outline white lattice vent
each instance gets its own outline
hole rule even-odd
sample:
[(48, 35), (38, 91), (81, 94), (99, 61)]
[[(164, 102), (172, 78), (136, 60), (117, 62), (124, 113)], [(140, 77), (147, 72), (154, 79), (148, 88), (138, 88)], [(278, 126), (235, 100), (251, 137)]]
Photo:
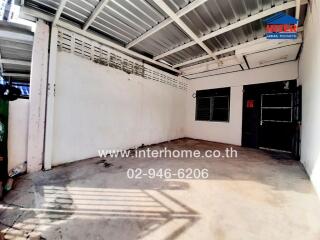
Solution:
[(144, 77), (146, 79), (155, 81), (183, 90), (187, 90), (188, 85), (186, 80), (167, 73), (130, 57), (115, 50), (90, 39), (59, 27), (58, 36), (58, 50), (68, 52), (87, 59), (99, 64), (121, 70), (129, 74), (133, 74)]

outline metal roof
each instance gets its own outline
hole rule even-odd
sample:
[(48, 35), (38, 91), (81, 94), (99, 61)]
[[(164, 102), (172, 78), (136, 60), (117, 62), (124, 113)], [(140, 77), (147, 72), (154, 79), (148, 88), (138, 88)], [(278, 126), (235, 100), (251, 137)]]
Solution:
[(33, 33), (31, 32), (31, 28), (24, 25), (2, 21), (0, 21), (0, 74), (7, 80), (28, 82), (30, 74), (30, 66), (32, 53), (33, 39)]
[[(61, 8), (61, 14), (60, 19), (70, 21), (84, 30), (100, 34), (126, 48), (142, 54), (158, 61), (165, 62), (172, 66), (209, 54), (217, 60), (220, 56), (219, 51), (259, 38), (263, 37), (265, 33), (262, 19), (277, 12), (286, 11), (290, 16), (295, 16), (296, 1), (292, 0), (162, 0), (62, 0), (24, 0), (25, 7), (33, 8), (52, 15), (59, 13), (58, 9)], [(300, 14), (300, 25), (303, 25), (304, 14)], [(301, 0), (301, 4), (305, 4), (307, 0)]]

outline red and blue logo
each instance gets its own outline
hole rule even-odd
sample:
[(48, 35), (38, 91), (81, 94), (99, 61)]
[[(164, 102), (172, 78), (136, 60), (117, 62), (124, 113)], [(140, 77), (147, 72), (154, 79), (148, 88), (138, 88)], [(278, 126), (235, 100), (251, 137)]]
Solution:
[(297, 39), (297, 35), (298, 25), (299, 20), (282, 12), (274, 15), (264, 20), (264, 22), (266, 25), (266, 35), (267, 39)]

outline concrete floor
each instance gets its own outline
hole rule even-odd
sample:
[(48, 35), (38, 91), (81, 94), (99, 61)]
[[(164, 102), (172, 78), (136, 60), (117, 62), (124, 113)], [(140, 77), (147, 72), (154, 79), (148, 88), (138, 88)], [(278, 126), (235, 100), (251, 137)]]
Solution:
[[(320, 240), (320, 203), (307, 176), (299, 162), (289, 159), (283, 155), (272, 154), (258, 150), (235, 147), (238, 151), (238, 158), (226, 159), (136, 159), (128, 158), (106, 159), (112, 165), (106, 168), (102, 160), (97, 158), (57, 167), (50, 171), (31, 174), (20, 177), (14, 190), (9, 193), (0, 205), (0, 227), (9, 239), (19, 236), (26, 236), (31, 232), (39, 232), (44, 239), (97, 239), (120, 240), (145, 239), (158, 240), (162, 239), (259, 240), (281, 239), (286, 240)], [(129, 180), (126, 174), (128, 168), (140, 168), (144, 170), (151, 168), (169, 168), (174, 171), (181, 168), (208, 168), (210, 177), (204, 180), (188, 179), (151, 179)], [(183, 139), (152, 146), (153, 149), (160, 149), (166, 146), (171, 149), (224, 149), (227, 145), (188, 139)]]

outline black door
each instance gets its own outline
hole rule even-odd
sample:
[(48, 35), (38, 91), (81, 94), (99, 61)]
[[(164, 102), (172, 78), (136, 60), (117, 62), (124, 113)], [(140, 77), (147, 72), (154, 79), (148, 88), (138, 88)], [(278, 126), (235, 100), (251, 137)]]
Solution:
[(260, 133), (259, 142), (259, 147), (274, 150), (279, 150), (288, 152), (292, 152), (293, 146), (294, 132), (293, 109), (293, 92), (282, 91), (281, 90), (271, 93), (262, 93), (260, 96), (261, 100), (260, 111), (260, 125), (259, 129)]
[(300, 111), (300, 105), (297, 100), (297, 93), (296, 80), (292, 81), (288, 81), (262, 84), (244, 86), (243, 105), (243, 120), (242, 141), (242, 145), (247, 147), (262, 148), (290, 152), (296, 154), (298, 141), (297, 140), (299, 137), (297, 133), (298, 129), (297, 127), (298, 119), (297, 115)]

